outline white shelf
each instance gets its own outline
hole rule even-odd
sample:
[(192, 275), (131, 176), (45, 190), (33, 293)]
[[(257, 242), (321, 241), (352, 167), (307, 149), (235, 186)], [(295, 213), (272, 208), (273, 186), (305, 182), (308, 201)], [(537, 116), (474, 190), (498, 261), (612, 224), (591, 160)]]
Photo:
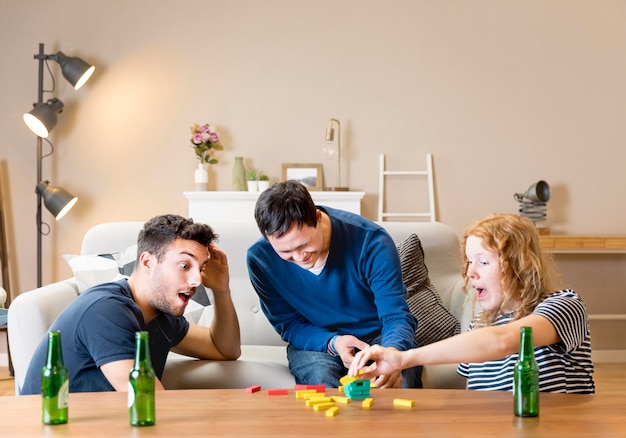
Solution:
[[(254, 222), (254, 207), (261, 192), (235, 191), (191, 191), (183, 193), (188, 201), (188, 216), (196, 221), (210, 224), (224, 222), (239, 223)], [(364, 192), (346, 191), (310, 191), (311, 195), (316, 205), (331, 207), (352, 212), (361, 215), (361, 201), (365, 194)]]

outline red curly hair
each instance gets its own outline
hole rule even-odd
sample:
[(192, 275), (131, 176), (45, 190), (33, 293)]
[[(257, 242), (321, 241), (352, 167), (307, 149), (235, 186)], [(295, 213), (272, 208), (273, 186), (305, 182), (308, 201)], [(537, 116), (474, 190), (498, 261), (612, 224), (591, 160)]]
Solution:
[[(535, 307), (554, 291), (558, 275), (552, 257), (542, 249), (539, 239), (539, 235), (535, 225), (530, 219), (514, 214), (491, 214), (468, 226), (463, 233), (462, 245), (464, 249), (468, 237), (473, 236), (481, 238), (484, 247), (495, 252), (499, 257), (499, 263), (501, 278), (501, 284), (504, 300), (499, 309), (484, 311), (476, 317), (474, 322), (477, 327), (491, 325), (503, 309), (513, 309), (515, 319), (530, 315)], [(469, 282), (467, 274), (468, 266), (468, 259), (463, 250), (464, 264), (462, 274), (465, 281), (466, 290)]]

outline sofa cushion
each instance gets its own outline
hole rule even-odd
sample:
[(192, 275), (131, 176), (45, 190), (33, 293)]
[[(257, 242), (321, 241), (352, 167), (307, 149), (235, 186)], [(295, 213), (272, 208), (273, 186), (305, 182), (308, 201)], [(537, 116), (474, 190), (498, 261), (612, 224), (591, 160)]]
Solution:
[(118, 267), (119, 273), (125, 276), (130, 276), (134, 268), (137, 256), (137, 246), (138, 245), (134, 244), (125, 249), (124, 251), (120, 252), (101, 254), (100, 253), (97, 257), (113, 260), (116, 262), (116, 266)]
[(214, 389), (245, 388), (255, 385), (259, 385), (264, 388), (292, 388), (296, 382), (289, 369), (285, 346), (257, 345), (241, 345), (241, 357), (236, 360), (221, 361), (217, 360), (201, 360), (193, 359), (170, 352), (168, 357), (163, 375), (162, 382), (166, 389)]
[(122, 275), (115, 260), (95, 255), (88, 255), (82, 256), (67, 254), (62, 256), (72, 270), (78, 286), (79, 294), (93, 286), (99, 284), (106, 282), (113, 281), (123, 278), (123, 273)]
[(407, 303), (411, 312), (418, 319), (418, 328), (415, 334), (416, 343), (421, 346), (426, 345), (451, 336), (460, 333), (460, 324), (456, 317), (446, 309), (436, 289), (430, 280), (424, 258), (424, 252), (420, 240), (416, 234), (412, 234), (403, 241), (397, 245), (402, 271), (403, 281), (408, 292)]
[(408, 292), (408, 297), (412, 297), (416, 293), (417, 293), (425, 282), (429, 281), (428, 276), (428, 271), (424, 261), (424, 252), (417, 234), (412, 234), (397, 245), (398, 254), (400, 258), (403, 282)]

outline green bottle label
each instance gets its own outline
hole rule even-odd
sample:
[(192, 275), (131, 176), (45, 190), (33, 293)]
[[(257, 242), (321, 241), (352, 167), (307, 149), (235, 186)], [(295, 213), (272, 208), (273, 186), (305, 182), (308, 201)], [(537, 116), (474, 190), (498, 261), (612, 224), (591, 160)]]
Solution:
[(131, 408), (133, 405), (135, 400), (135, 396), (134, 389), (133, 385), (129, 382), (128, 385), (128, 408)]
[(64, 409), (68, 408), (69, 403), (69, 380), (66, 380), (62, 385), (60, 389), (59, 388), (58, 399), (58, 409)]

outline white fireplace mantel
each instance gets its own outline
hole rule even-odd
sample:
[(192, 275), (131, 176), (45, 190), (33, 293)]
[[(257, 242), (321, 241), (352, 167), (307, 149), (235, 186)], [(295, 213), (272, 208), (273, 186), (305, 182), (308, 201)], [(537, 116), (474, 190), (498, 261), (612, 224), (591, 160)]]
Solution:
[[(222, 222), (241, 223), (254, 221), (254, 208), (260, 192), (234, 191), (190, 191), (183, 194), (188, 201), (188, 216), (196, 221), (209, 224)], [(310, 191), (311, 195), (316, 205), (325, 206), (349, 211), (361, 215), (361, 201), (365, 194), (364, 192), (348, 191), (344, 192), (336, 191)]]

